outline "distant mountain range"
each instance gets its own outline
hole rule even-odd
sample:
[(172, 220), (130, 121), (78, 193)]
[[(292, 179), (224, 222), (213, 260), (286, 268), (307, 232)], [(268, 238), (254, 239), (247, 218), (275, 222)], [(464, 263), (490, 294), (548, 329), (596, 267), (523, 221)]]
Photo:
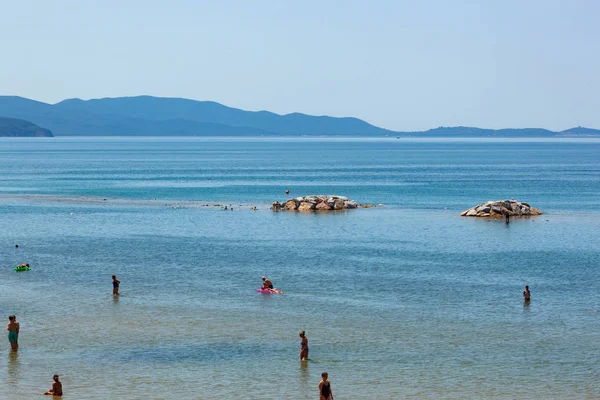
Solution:
[(53, 135), (51, 131), (40, 127), (30, 122), (21, 119), (0, 117), (0, 137), (52, 137)]
[(110, 98), (88, 100), (70, 99), (54, 104), (49, 104), (15, 96), (0, 96), (0, 116), (23, 119), (49, 129), (57, 136), (251, 136), (269, 135), (278, 136), (380, 136), (455, 137), (541, 137), (564, 136), (600, 136), (600, 130), (579, 127), (560, 132), (555, 132), (539, 128), (497, 130), (466, 127), (442, 127), (422, 132), (397, 132), (377, 127), (357, 118), (341, 118), (326, 116), (314, 116), (298, 113), (281, 115), (266, 111), (246, 111), (225, 106), (216, 102), (146, 96)]

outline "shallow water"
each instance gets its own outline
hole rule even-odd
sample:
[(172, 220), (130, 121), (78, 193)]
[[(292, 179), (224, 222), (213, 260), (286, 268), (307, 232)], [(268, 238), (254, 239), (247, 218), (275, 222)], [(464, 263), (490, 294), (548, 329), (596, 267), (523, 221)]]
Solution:
[[(4, 139), (0, 144), (0, 315), (16, 314), (22, 327), (19, 354), (11, 354), (6, 340), (0, 362), (0, 391), (12, 399), (30, 398), (50, 387), (51, 374), (60, 373), (67, 398), (106, 399), (318, 398), (316, 388), (322, 371), (328, 371), (336, 399), (599, 398), (600, 276), (600, 212), (600, 142), (593, 140), (537, 141), (453, 140), (414, 140), (127, 138), (57, 138), (53, 139)], [(344, 194), (362, 203), (384, 203), (383, 207), (328, 214), (273, 213), (267, 209), (271, 201), (286, 199), (285, 189), (293, 196), (317, 193)], [(457, 217), (460, 211), (486, 200), (503, 198), (527, 201), (546, 212), (541, 217), (500, 222)], [(256, 293), (262, 275), (268, 275), (285, 294), (277, 297)], [(300, 329), (306, 330), (310, 343), (310, 362), (298, 362)], [(110, 295), (112, 273), (122, 281), (120, 297)], [(523, 304), (521, 290), (530, 284), (533, 301)], [(11, 268), (25, 260), (33, 271), (16, 273)], [(233, 212), (202, 204), (233, 204)]]

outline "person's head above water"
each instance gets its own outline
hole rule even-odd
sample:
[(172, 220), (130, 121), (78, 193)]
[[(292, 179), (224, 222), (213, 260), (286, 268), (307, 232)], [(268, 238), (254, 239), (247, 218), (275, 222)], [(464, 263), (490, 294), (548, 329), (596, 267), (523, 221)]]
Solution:
[(112, 275), (112, 279), (116, 279), (116, 275)]
[(264, 281), (267, 279), (265, 278), (267, 277), (263, 276), (260, 278)]
[(9, 321), (14, 321), (15, 317), (11, 315), (10, 317), (9, 315)]
[(299, 332), (299, 336), (304, 337), (305, 336), (305, 332), (306, 331), (302, 330)]
[(56, 381), (56, 383), (59, 379), (59, 375), (55, 374), (53, 377), (54, 381)]
[(328, 373), (327, 372), (323, 372), (321, 375), (323, 379), (323, 380), (327, 380), (328, 376)]

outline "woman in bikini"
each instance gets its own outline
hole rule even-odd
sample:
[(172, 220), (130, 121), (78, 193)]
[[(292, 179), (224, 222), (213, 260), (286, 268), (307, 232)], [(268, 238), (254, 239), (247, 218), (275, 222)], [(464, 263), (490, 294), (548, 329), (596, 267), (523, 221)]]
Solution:
[(305, 335), (305, 331), (303, 329), (299, 334), (301, 341), (300, 360), (308, 360), (309, 349), (308, 346), (308, 340)]

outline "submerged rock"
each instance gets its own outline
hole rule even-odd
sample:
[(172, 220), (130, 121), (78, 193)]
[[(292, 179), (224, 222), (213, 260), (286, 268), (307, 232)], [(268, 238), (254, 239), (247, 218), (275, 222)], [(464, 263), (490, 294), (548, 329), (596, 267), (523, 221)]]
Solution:
[(483, 203), (464, 211), (459, 215), (463, 216), (474, 217), (499, 218), (505, 217), (508, 215), (510, 217), (521, 217), (541, 215), (544, 214), (539, 210), (531, 206), (527, 203), (521, 202), (514, 200), (498, 200), (496, 201), (490, 201)]

